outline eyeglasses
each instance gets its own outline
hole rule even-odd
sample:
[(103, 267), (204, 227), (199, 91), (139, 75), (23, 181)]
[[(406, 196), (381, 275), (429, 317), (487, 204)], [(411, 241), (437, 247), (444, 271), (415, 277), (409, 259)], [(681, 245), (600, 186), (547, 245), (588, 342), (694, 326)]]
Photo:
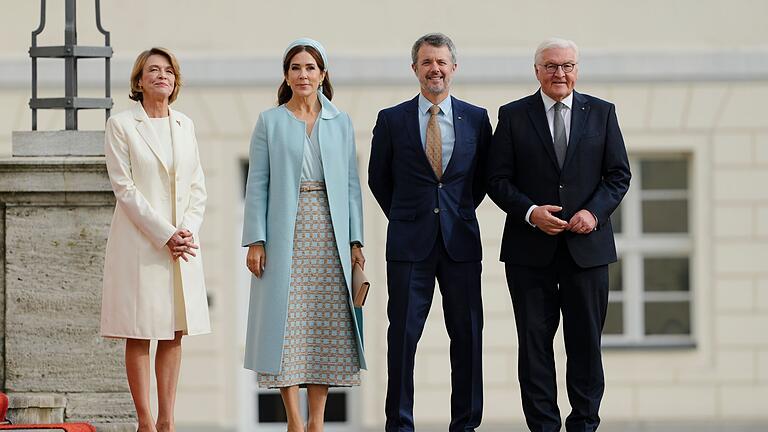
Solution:
[(564, 73), (571, 73), (574, 69), (577, 63), (572, 63), (556, 64), (548, 63), (550, 64), (541, 65), (546, 71), (547, 72), (552, 74), (556, 73), (559, 68), (562, 68)]

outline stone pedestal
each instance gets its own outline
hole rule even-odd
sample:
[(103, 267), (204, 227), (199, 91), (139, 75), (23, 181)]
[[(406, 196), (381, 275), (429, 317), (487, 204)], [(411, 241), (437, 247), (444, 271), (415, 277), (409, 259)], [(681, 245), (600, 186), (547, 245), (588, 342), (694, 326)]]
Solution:
[[(123, 363), (123, 341), (102, 339), (99, 335), (101, 289), (105, 244), (114, 207), (114, 198), (108, 179), (103, 156), (50, 156), (16, 157), (0, 160), (0, 269), (4, 276), (0, 282), (0, 304), (5, 315), (0, 320), (0, 338), (4, 339), (0, 353), (0, 382), (17, 408), (15, 415), (33, 416), (38, 413), (40, 422), (59, 411), (63, 421), (87, 421), (102, 430), (132, 430), (133, 407), (128, 390)], [(57, 138), (57, 133), (45, 132), (36, 136), (26, 132), (24, 136), (25, 146), (37, 138), (39, 147)], [(65, 131), (63, 139), (70, 144), (77, 141), (72, 131)], [(52, 145), (61, 153), (62, 144)], [(92, 133), (83, 139), (93, 141)]]
[(66, 406), (66, 398), (61, 395), (56, 394), (36, 393), (24, 394), (26, 393), (18, 393), (13, 395), (9, 400), (8, 418), (12, 424), (45, 424), (60, 423), (64, 422), (64, 413)]
[(19, 157), (32, 156), (104, 156), (104, 131), (78, 131), (64, 130), (62, 131), (19, 131), (13, 132), (12, 154)]

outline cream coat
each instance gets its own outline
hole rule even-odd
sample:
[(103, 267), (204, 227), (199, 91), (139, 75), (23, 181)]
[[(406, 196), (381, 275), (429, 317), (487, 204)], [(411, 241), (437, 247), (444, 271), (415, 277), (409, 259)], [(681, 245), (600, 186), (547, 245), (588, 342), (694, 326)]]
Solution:
[[(203, 173), (199, 157), (193, 122), (181, 113), (170, 110), (170, 119), (176, 177), (172, 179), (160, 155), (158, 139), (141, 104), (137, 103), (132, 109), (112, 116), (107, 122), (105, 151), (108, 174), (116, 197), (116, 205), (106, 249), (101, 320), (101, 335), (109, 337), (148, 339), (174, 339), (174, 327), (173, 262), (165, 244), (179, 226), (190, 230), (199, 245), (198, 231), (202, 222), (206, 198)], [(188, 263), (179, 259), (184, 297), (188, 335), (210, 333), (209, 315), (200, 247)], [(172, 200), (176, 200), (176, 220), (172, 220)], [(171, 182), (176, 181), (176, 195), (172, 196)]]

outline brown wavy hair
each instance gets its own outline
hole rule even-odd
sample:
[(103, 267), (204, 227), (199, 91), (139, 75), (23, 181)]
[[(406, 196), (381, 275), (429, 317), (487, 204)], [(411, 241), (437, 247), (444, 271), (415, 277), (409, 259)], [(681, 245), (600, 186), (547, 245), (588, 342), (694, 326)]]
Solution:
[(292, 58), (297, 54), (301, 52), (307, 52), (313, 57), (321, 71), (326, 73), (324, 79), (321, 84), (322, 88), (322, 93), (330, 100), (332, 100), (333, 94), (333, 89), (326, 66), (321, 55), (314, 47), (305, 45), (299, 45), (294, 47), (287, 52), (283, 61), (283, 65), (284, 79), (278, 89), (278, 106), (287, 103), (291, 98), (293, 93), (285, 78), (288, 72)]
[(143, 69), (149, 57), (153, 55), (160, 55), (165, 57), (169, 62), (173, 68), (175, 79), (175, 83), (173, 91), (169, 97), (169, 104), (175, 101), (182, 85), (182, 78), (178, 61), (172, 52), (166, 48), (158, 47), (153, 47), (140, 53), (136, 59), (130, 77), (130, 90), (129, 99), (141, 102), (143, 99), (143, 94), (141, 89), (138, 85), (143, 73)]

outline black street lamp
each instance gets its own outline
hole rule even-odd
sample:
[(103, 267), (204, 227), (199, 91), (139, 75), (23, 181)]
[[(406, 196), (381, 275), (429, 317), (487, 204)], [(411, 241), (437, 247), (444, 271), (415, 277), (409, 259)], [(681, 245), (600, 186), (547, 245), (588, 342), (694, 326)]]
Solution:
[[(32, 130), (37, 130), (37, 109), (65, 109), (65, 130), (78, 130), (78, 110), (85, 109), (106, 109), (105, 119), (109, 117), (113, 102), (111, 98), (110, 83), (110, 62), (113, 52), (110, 42), (110, 33), (102, 28), (100, 16), (100, 0), (95, 0), (95, 18), (97, 30), (104, 35), (105, 46), (77, 46), (76, 7), (76, 0), (65, 0), (65, 31), (64, 46), (37, 47), (37, 36), (44, 30), (46, 19), (46, 0), (41, 0), (41, 17), (39, 27), (32, 32), (32, 42), (29, 52), (32, 62), (32, 96), (28, 104), (32, 110)], [(37, 58), (63, 58), (65, 62), (65, 96), (61, 98), (37, 98)], [(78, 86), (77, 63), (78, 59), (90, 59), (94, 58), (105, 58), (105, 98), (88, 98), (78, 97)]]

